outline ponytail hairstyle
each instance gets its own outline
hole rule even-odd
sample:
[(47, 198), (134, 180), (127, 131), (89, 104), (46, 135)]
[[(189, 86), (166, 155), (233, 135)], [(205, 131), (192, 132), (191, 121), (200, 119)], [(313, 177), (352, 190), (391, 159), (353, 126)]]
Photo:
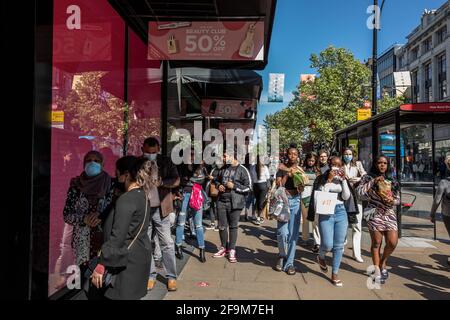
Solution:
[(150, 200), (150, 193), (152, 188), (158, 185), (159, 176), (158, 171), (158, 167), (155, 161), (151, 161), (146, 158), (140, 158), (137, 163), (137, 170), (136, 181), (139, 186), (142, 187), (148, 200)]
[(150, 196), (150, 191), (153, 187), (157, 185), (158, 181), (158, 168), (155, 161), (151, 161), (144, 157), (138, 158), (134, 156), (125, 156), (117, 160), (116, 165), (119, 176), (129, 172), (131, 182), (136, 182), (139, 187), (143, 188), (145, 194), (148, 200)]

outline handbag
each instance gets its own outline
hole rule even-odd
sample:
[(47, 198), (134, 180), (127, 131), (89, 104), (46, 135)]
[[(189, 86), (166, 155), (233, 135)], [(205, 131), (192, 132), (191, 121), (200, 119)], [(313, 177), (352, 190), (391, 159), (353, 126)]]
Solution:
[(211, 198), (212, 197), (217, 197), (219, 193), (219, 191), (215, 184), (214, 183), (210, 183), (209, 190)]
[[(82, 268), (84, 267), (85, 271), (83, 273), (84, 279), (89, 285), (90, 279), (95, 269), (99, 263), (99, 260), (101, 255), (101, 251), (99, 251), (98, 255), (87, 262), (83, 264)], [(106, 288), (112, 283), (114, 274), (111, 271), (110, 273), (106, 267), (103, 276), (102, 288)], [(147, 215), (148, 202), (146, 197), (146, 201), (144, 218), (139, 230), (136, 235), (133, 239), (131, 243), (127, 247), (127, 252), (128, 252), (141, 233), (145, 223)], [(87, 289), (85, 285), (85, 290), (88, 291), (88, 287)]]
[(192, 190), (190, 196), (189, 203), (189, 207), (195, 210), (195, 211), (199, 211), (202, 207), (203, 206), (204, 198), (202, 191), (202, 187), (199, 183), (194, 183), (192, 187)]

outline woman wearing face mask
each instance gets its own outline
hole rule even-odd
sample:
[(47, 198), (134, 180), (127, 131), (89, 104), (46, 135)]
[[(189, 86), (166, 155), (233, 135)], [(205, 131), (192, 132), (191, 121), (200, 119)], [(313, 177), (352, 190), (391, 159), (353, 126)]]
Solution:
[[(356, 160), (354, 152), (352, 148), (345, 148), (343, 153), (343, 157), (345, 174), (352, 188), (355, 188), (361, 180), (361, 178), (367, 174), (363, 167), (362, 163)], [(357, 218), (358, 222), (351, 225), (352, 227), (353, 258), (359, 263), (363, 263), (363, 260), (361, 256), (361, 242), (362, 220), (362, 205), (360, 201), (358, 201), (358, 211)]]
[(337, 201), (333, 214), (319, 214), (319, 228), (321, 241), (319, 253), (317, 259), (321, 269), (324, 272), (328, 272), (328, 269), (325, 258), (326, 253), (332, 251), (333, 255), (332, 264), (332, 271), (331, 282), (338, 287), (342, 287), (343, 283), (338, 277), (338, 273), (344, 250), (344, 244), (347, 232), (348, 224), (348, 220), (346, 208), (344, 203), (352, 197), (349, 185), (345, 177), (344, 171), (340, 157), (332, 156), (329, 162), (331, 168), (316, 179), (311, 199), (312, 206), (309, 207), (308, 218), (312, 222), (315, 217), (314, 203), (315, 199), (315, 191), (321, 191), (337, 194)]
[[(92, 284), (103, 292), (105, 297), (109, 299), (126, 300), (138, 300), (147, 294), (147, 283), (151, 262), (151, 243), (147, 231), (149, 226), (152, 203), (159, 201), (154, 191), (159, 183), (158, 166), (144, 158), (139, 158), (132, 156), (121, 157), (116, 163), (118, 181), (124, 184), (126, 192), (120, 196), (115, 205), (113, 211), (106, 220), (104, 224), (105, 236), (98, 262), (92, 275)], [(103, 284), (103, 276), (112, 275), (111, 284)]]
[[(369, 174), (363, 177), (356, 189), (357, 193), (361, 199), (369, 202), (363, 214), (370, 232), (372, 242), (371, 249), (373, 264), (375, 266), (374, 279), (377, 283), (384, 283), (388, 278), (388, 272), (386, 268), (387, 260), (395, 249), (398, 241), (398, 233), (397, 218), (395, 208), (400, 202), (398, 182), (392, 178), (389, 160), (386, 156), (382, 155), (377, 157)], [(382, 256), (381, 253), (381, 246), (384, 236), (386, 243)]]
[(301, 192), (303, 191), (303, 187), (295, 187), (293, 178), (294, 172), (303, 171), (298, 165), (299, 161), (299, 152), (294, 146), (287, 149), (287, 156), (288, 160), (285, 164), (281, 164), (276, 175), (276, 183), (278, 187), (282, 186), (286, 187), (286, 191), (289, 202), (290, 214), (290, 218), (288, 222), (277, 222), (277, 237), (279, 252), (277, 263), (274, 269), (280, 272), (284, 271), (289, 275), (296, 275), (296, 270), (294, 264), (297, 242), (299, 237), (301, 217), (300, 205), (301, 199)]
[(103, 170), (103, 158), (102, 154), (96, 151), (89, 151), (84, 158), (84, 171), (77, 177), (71, 179), (69, 188), (63, 213), (65, 222), (73, 226), (73, 232), (72, 245), (78, 266), (86, 262), (96, 255), (99, 250), (103, 240), (100, 224), (102, 220), (102, 216), (107, 210), (108, 206), (112, 203), (116, 184), (114, 180)]

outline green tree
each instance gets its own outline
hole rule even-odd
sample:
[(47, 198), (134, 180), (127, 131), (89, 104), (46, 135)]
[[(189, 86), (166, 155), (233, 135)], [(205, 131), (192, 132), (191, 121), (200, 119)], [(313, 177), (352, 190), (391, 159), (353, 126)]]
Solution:
[(266, 121), (269, 128), (276, 128), (280, 130), (280, 138), (283, 142), (287, 139), (330, 145), (332, 141), (333, 132), (356, 122), (356, 110), (363, 105), (365, 97), (370, 96), (370, 80), (371, 72), (369, 68), (354, 57), (352, 53), (345, 49), (330, 46), (318, 54), (312, 54), (310, 59), (311, 63), (310, 67), (316, 70), (317, 76), (313, 81), (300, 83), (294, 93), (294, 98), (290, 103), (288, 107), (272, 115), (267, 116)]
[(383, 98), (378, 101), (377, 107), (377, 111), (378, 113), (382, 113), (397, 107), (407, 102), (407, 98), (403, 95), (394, 97), (390, 97), (389, 95), (384, 95)]

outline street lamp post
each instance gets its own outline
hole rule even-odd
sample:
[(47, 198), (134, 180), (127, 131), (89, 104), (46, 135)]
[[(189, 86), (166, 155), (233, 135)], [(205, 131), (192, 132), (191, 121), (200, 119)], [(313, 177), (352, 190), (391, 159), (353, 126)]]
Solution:
[[(372, 68), (372, 114), (373, 116), (377, 114), (377, 56), (378, 30), (380, 21), (377, 20), (381, 17), (381, 13), (384, 5), (385, 0), (383, 0), (380, 10), (378, 15), (376, 11), (375, 12), (375, 21), (373, 31), (373, 45)], [(377, 10), (378, 10), (378, 0), (374, 0), (374, 10)]]

